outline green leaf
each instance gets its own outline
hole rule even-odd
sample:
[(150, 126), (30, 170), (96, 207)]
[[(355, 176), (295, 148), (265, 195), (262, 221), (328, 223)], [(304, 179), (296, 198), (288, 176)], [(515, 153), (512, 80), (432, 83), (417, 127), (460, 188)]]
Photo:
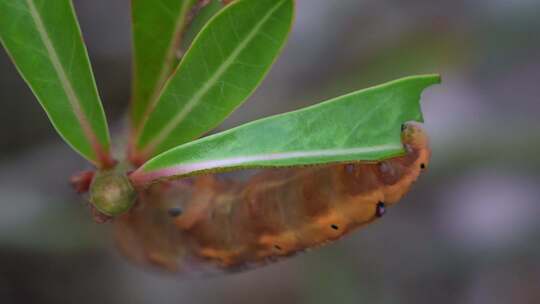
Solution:
[(134, 129), (138, 128), (144, 116), (154, 107), (163, 86), (172, 73), (178, 63), (177, 54), (191, 12), (194, 6), (200, 0), (131, 0), (134, 59), (133, 97), (131, 108), (131, 117)]
[(197, 34), (201, 31), (205, 24), (217, 13), (224, 7), (224, 5), (221, 0), (211, 0), (208, 4), (199, 9), (191, 22), (189, 26), (186, 30), (182, 40), (182, 49), (187, 50), (195, 38)]
[(30, 87), (44, 109), (57, 131), (71, 147), (94, 164), (104, 167), (112, 165), (109, 150), (109, 133), (104, 113), (91, 69), (88, 56), (71, 1), (23, 0), (0, 0), (0, 40), (15, 64), (19, 72)]
[(177, 70), (165, 86), (155, 108), (148, 118), (136, 143), (136, 158), (145, 159), (198, 137), (217, 126), (253, 92), (268, 71), (284, 44), (292, 24), (294, 0), (239, 0), (229, 5), (212, 18), (195, 39), (191, 47), (183, 58)]
[(396, 156), (404, 152), (401, 142), (401, 124), (410, 121), (423, 121), (419, 100), (422, 92), (426, 87), (440, 82), (439, 75), (426, 75), (405, 78), (364, 90), (359, 91), (299, 110), (262, 119), (176, 147), (150, 160), (129, 177), (138, 186), (148, 184), (160, 179), (191, 175), (210, 171), (214, 172), (242, 168), (295, 166), (354, 161), (374, 161)]

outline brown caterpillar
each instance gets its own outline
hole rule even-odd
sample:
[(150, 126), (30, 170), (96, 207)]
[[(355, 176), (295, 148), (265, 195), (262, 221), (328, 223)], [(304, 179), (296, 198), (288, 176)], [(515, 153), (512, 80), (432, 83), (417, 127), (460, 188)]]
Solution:
[(406, 151), (405, 155), (374, 163), (361, 162), (308, 167), (264, 170), (243, 183), (220, 179), (213, 175), (209, 175), (157, 184), (140, 194), (137, 205), (128, 213), (115, 220), (116, 239), (121, 251), (129, 258), (138, 263), (181, 273), (214, 273), (238, 271), (267, 263), (337, 239), (354, 229), (366, 224), (383, 215), (386, 207), (395, 203), (407, 192), (422, 170), (427, 167), (431, 155), (426, 134), (417, 125), (407, 125), (402, 132), (402, 140)]

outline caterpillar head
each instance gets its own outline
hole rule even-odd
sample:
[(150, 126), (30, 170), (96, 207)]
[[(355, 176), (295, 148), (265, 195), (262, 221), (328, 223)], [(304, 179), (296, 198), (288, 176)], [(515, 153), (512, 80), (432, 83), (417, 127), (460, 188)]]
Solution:
[(419, 154), (418, 158), (420, 163), (419, 165), (421, 170), (427, 169), (431, 155), (431, 150), (429, 147), (429, 139), (426, 133), (419, 124), (413, 123), (405, 123), (402, 128), (402, 141), (408, 153), (412, 150), (416, 150)]
[(415, 147), (429, 147), (428, 137), (424, 130), (421, 127), (421, 126), (415, 123), (407, 123), (402, 126), (402, 140), (404, 144), (411, 145)]

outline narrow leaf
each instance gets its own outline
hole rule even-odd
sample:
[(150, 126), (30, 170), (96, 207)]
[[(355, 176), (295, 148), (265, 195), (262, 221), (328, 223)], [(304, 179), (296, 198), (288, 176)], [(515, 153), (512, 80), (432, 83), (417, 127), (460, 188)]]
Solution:
[(221, 0), (211, 0), (207, 3), (203, 0), (203, 4), (207, 4), (198, 9), (185, 32), (182, 39), (182, 49), (187, 50), (193, 41), (196, 36), (202, 29), (207, 22), (217, 13), (224, 7), (224, 5)]
[(221, 0), (211, 0), (206, 3), (206, 0), (202, 0), (203, 6), (198, 8), (187, 28), (182, 39), (182, 49), (187, 50), (197, 35), (211, 18), (221, 10), (225, 6)]
[(21, 0), (0, 0), (0, 40), (15, 64), (19, 72), (30, 87), (58, 132), (71, 147), (94, 164), (105, 168), (113, 164), (109, 152), (109, 136), (107, 124), (80, 30), (71, 1)]
[(182, 37), (186, 29), (192, 9), (200, 0), (131, 0), (134, 59), (134, 69), (133, 92), (131, 110), (132, 123), (134, 128), (138, 128), (144, 116), (148, 114), (155, 104), (164, 84), (171, 74), (178, 63), (177, 57)]
[(402, 124), (409, 121), (423, 121), (419, 100), (422, 92), (428, 86), (441, 82), (438, 75), (426, 75), (405, 78), (368, 89), (359, 91), (299, 110), (262, 119), (176, 147), (150, 160), (129, 177), (137, 185), (144, 185), (160, 179), (242, 168), (295, 166), (354, 161), (374, 161), (396, 156), (404, 152), (400, 137), (400, 129)]
[(229, 5), (212, 18), (195, 39), (191, 47), (183, 58), (177, 70), (165, 86), (155, 108), (145, 123), (141, 134), (136, 143), (136, 150), (141, 160), (196, 138), (217, 126), (253, 92), (268, 71), (284, 44), (292, 23), (294, 0), (239, 0)]

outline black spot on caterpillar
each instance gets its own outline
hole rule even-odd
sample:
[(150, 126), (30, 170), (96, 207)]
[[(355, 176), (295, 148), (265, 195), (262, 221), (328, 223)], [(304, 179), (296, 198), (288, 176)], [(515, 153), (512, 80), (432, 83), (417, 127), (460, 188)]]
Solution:
[(386, 213), (386, 209), (385, 204), (384, 202), (379, 202), (376, 207), (376, 215), (377, 217), (381, 217)]
[(120, 249), (129, 258), (138, 263), (184, 274), (235, 272), (266, 264), (308, 249), (322, 245), (339, 238), (351, 231), (382, 216), (388, 207), (400, 200), (429, 162), (430, 154), (427, 137), (418, 126), (406, 124), (402, 133), (402, 140), (406, 151), (405, 155), (378, 162), (357, 162), (307, 167), (263, 170), (245, 182), (238, 182), (207, 175), (200, 176), (187, 180), (170, 181), (156, 184), (139, 194), (137, 207), (115, 220), (116, 239)]
[(168, 214), (172, 217), (176, 217), (181, 215), (182, 213), (182, 209), (178, 207), (172, 207), (168, 209)]

